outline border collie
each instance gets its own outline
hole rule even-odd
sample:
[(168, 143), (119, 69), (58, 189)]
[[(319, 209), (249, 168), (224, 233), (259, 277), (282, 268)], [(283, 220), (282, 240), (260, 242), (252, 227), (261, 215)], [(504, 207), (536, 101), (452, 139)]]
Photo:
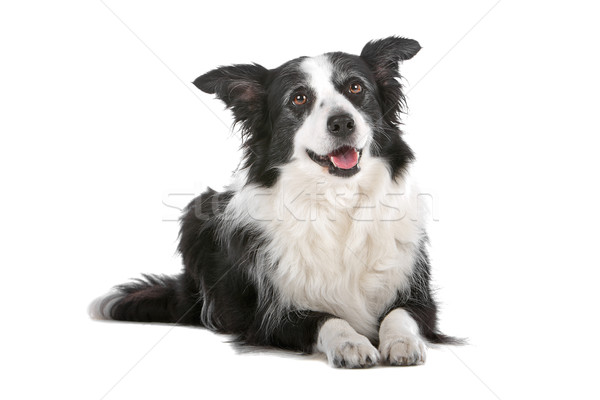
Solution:
[(223, 193), (208, 189), (189, 204), (181, 220), (179, 249), (185, 269), (178, 276), (149, 276), (119, 286), (92, 304), (91, 313), (95, 318), (128, 321), (175, 323), (202, 326), (217, 332), (234, 335), (237, 342), (248, 345), (280, 348), (305, 353), (322, 352), (333, 366), (351, 368), (370, 367), (380, 362), (389, 365), (413, 365), (425, 362), (427, 343), (453, 343), (457, 340), (437, 331), (436, 305), (430, 289), (430, 268), (426, 249), (427, 241), (417, 193), (408, 171), (414, 157), (399, 128), (405, 101), (398, 71), (399, 63), (413, 57), (421, 49), (417, 41), (396, 36), (367, 43), (359, 56), (338, 52), (291, 60), (272, 70), (253, 63), (220, 67), (201, 76), (192, 83), (202, 91), (216, 96), (230, 109), (242, 132), (243, 162), (234, 175), (233, 183)]

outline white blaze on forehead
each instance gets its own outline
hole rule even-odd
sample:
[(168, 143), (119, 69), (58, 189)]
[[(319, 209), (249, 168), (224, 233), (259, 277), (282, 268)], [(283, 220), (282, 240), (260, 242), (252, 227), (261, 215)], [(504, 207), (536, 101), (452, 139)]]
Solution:
[(317, 57), (307, 58), (301, 63), (300, 67), (307, 76), (310, 87), (315, 90), (319, 102), (326, 100), (323, 96), (328, 95), (333, 97), (336, 93), (335, 87), (334, 87), (332, 82), (333, 66), (327, 56), (323, 55)]
[(315, 91), (318, 108), (322, 104), (331, 110), (337, 108), (351, 114), (356, 111), (352, 103), (337, 90), (333, 82), (334, 72), (336, 75), (336, 81), (343, 81), (345, 78), (342, 71), (335, 71), (332, 63), (327, 55), (321, 55), (316, 57), (307, 58), (301, 63), (300, 68), (307, 75), (308, 85)]

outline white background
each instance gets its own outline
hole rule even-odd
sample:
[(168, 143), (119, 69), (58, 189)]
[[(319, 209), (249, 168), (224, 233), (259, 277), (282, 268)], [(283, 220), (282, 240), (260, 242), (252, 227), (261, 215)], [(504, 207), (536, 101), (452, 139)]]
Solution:
[[(130, 398), (306, 398), (308, 394), (326, 398), (446, 398), (477, 399), (598, 398), (598, 239), (600, 193), (598, 189), (599, 25), (592, 1), (475, 1), (213, 2), (91, 1), (3, 3), (0, 7), (0, 215), (1, 317), (1, 398), (125, 399)], [(85, 315), (88, 302), (111, 287), (143, 272), (177, 273), (181, 262), (175, 253), (179, 207), (208, 185), (222, 187), (237, 164), (238, 139), (229, 129), (230, 116), (219, 102), (196, 90), (189, 82), (217, 65), (256, 61), (271, 69), (291, 58), (336, 50), (358, 53), (366, 41), (394, 34), (418, 39), (424, 49), (401, 68), (407, 88), (410, 111), (405, 118), (406, 139), (417, 153), (424, 189), (433, 194), (436, 220), (430, 223), (435, 281), (442, 306), (441, 326), (447, 333), (469, 337), (471, 346), (430, 350), (427, 365), (411, 368), (377, 368), (361, 371), (334, 370), (318, 357), (298, 357), (280, 353), (237, 355), (224, 337), (199, 329), (153, 325), (94, 322)]]

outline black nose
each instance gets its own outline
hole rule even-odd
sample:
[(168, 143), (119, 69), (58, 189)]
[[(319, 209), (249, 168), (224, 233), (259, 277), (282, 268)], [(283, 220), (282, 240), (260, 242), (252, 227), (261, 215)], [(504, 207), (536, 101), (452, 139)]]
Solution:
[(335, 136), (343, 137), (348, 135), (352, 133), (354, 129), (355, 125), (354, 121), (350, 115), (346, 114), (342, 114), (340, 115), (335, 115), (330, 117), (327, 122), (327, 127), (330, 133)]

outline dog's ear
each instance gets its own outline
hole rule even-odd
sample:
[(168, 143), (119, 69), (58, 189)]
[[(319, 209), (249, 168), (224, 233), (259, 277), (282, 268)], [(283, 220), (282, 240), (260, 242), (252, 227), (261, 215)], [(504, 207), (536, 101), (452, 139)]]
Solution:
[(416, 40), (393, 36), (383, 39), (371, 41), (364, 46), (361, 55), (375, 70), (374, 72), (382, 72), (386, 69), (392, 69), (397, 70), (399, 62), (410, 59), (418, 53), (421, 47)]
[(205, 92), (210, 94), (214, 94), (226, 104), (226, 106), (232, 110), (236, 123), (241, 122), (246, 133), (251, 130), (256, 120), (262, 113), (266, 95), (266, 91), (262, 83), (268, 71), (267, 69), (257, 64), (237, 64), (239, 65), (226, 66), (215, 69), (195, 79), (193, 83), (196, 87)]
[(366, 61), (372, 71), (381, 94), (384, 117), (392, 124), (399, 123), (399, 114), (405, 104), (405, 100), (402, 91), (402, 86), (397, 80), (400, 76), (398, 68), (400, 62), (410, 59), (420, 51), (421, 47), (417, 41), (410, 39), (399, 37), (390, 37), (380, 40), (371, 41), (365, 45), (361, 53), (361, 57)]

